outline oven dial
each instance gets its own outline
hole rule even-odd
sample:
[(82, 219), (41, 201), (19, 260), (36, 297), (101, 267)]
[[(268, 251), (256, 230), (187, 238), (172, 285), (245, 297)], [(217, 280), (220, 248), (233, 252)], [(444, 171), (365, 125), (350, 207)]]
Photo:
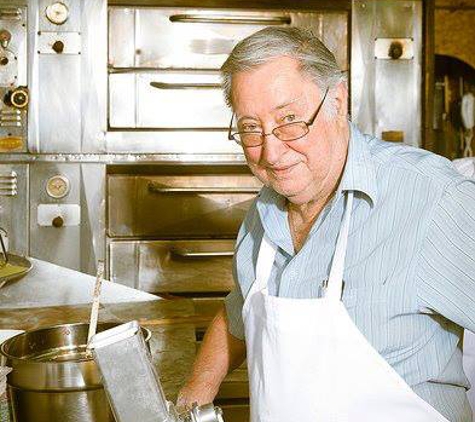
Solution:
[(69, 16), (69, 10), (67, 6), (62, 2), (58, 1), (49, 5), (46, 9), (46, 16), (48, 20), (52, 23), (56, 25), (62, 25), (68, 20)]
[(25, 87), (19, 87), (11, 91), (11, 92), (9, 96), (9, 103), (14, 107), (18, 109), (25, 109), (29, 102), (29, 96), (28, 89)]
[(70, 189), (70, 183), (68, 178), (62, 175), (55, 175), (48, 180), (46, 184), (46, 190), (48, 195), (53, 198), (58, 199), (65, 197), (69, 193)]

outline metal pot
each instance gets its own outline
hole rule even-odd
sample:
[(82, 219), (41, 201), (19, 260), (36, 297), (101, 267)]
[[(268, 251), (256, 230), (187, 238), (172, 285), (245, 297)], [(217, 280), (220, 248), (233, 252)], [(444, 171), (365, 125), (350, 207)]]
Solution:
[[(8, 389), (11, 401), (13, 422), (49, 422), (53, 421), (72, 422), (109, 422), (114, 421), (98, 370), (92, 357), (86, 356), (86, 344), (89, 324), (67, 324), (33, 330), (16, 336), (3, 343), (0, 348), (0, 353), (13, 370), (8, 377)], [(98, 332), (103, 331), (119, 324), (98, 324)], [(142, 327), (144, 337), (148, 345), (152, 333), (148, 330)]]

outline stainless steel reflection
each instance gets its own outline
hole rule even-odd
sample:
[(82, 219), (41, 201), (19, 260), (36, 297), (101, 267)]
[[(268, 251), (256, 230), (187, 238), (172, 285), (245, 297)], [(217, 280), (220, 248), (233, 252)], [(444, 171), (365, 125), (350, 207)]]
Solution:
[[(102, 386), (99, 372), (92, 358), (86, 357), (85, 352), (88, 328), (88, 324), (66, 324), (31, 331), (21, 334), (3, 343), (0, 352), (7, 365), (14, 369), (8, 378), (8, 389), (11, 397), (14, 421), (29, 422), (43, 422), (55, 420), (63, 420), (93, 422), (105, 422), (113, 421), (107, 399)], [(97, 331), (102, 331), (118, 324), (100, 324)], [(151, 335), (150, 330), (142, 329), (147, 342)]]

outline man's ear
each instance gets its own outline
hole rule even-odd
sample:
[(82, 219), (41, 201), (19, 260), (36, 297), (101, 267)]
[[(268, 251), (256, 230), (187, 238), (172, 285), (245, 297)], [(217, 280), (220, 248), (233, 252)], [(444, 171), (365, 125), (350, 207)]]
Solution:
[(348, 114), (348, 92), (346, 84), (344, 82), (340, 82), (333, 91), (334, 102), (338, 118), (346, 123), (346, 121)]

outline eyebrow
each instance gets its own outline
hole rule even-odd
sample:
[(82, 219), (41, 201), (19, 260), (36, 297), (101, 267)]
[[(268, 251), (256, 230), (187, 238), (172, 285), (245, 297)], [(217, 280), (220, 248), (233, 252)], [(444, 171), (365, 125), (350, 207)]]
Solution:
[[(288, 106), (297, 102), (302, 99), (302, 94), (300, 97), (294, 98), (279, 105), (274, 108), (273, 111), (277, 111), (283, 109)], [(245, 119), (249, 119), (255, 121), (259, 120), (255, 117), (251, 116), (245, 116), (247, 115), (240, 117), (236, 120), (236, 123), (238, 123), (243, 120)]]
[(274, 110), (280, 110), (284, 108), (301, 100), (302, 96), (299, 97), (295, 98), (294, 98), (281, 104), (274, 108)]

